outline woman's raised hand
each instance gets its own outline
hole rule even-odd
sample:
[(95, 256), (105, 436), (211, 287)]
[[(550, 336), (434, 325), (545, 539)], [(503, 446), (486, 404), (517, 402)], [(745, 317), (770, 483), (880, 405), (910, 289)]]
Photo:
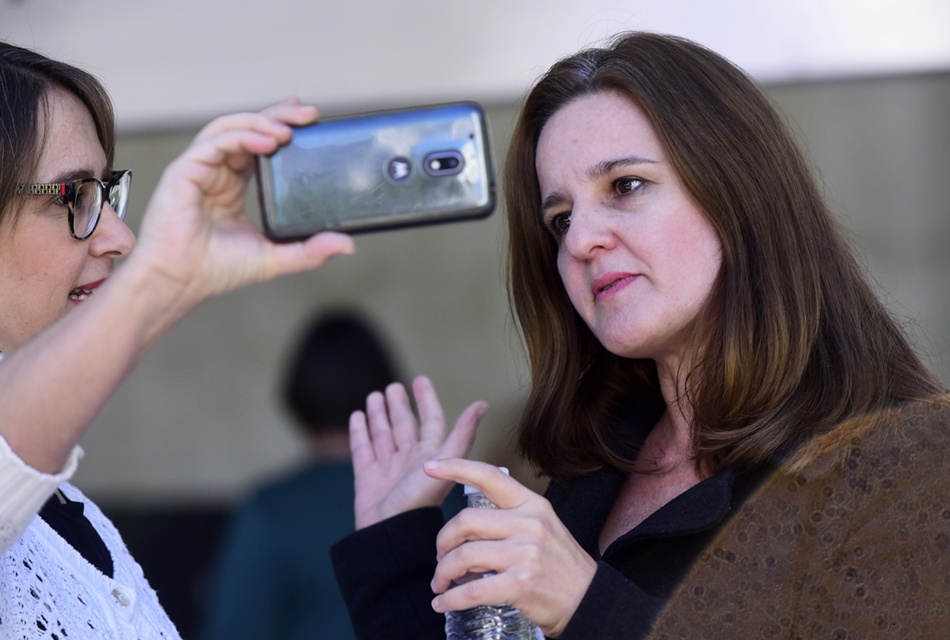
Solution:
[[(549, 502), (491, 465), (467, 460), (453, 459), (427, 462), (424, 469), (431, 478), (462, 483), (479, 488), (499, 509), (465, 509), (445, 525), (437, 539), (438, 565), (432, 583), (433, 591), (439, 594), (433, 601), (433, 608), (439, 612), (467, 609), (478, 605), (511, 604), (539, 626), (547, 637), (558, 637), (577, 609), (597, 570), (596, 562), (580, 546), (555, 514)], [(470, 572), (485, 573), (493, 570), (497, 574), (452, 587), (452, 582)]]
[(418, 421), (412, 410), (405, 388), (399, 383), (389, 384), (384, 393), (376, 392), (367, 397), (366, 412), (355, 411), (350, 418), (350, 440), (355, 478), (355, 506), (356, 528), (361, 529), (398, 514), (417, 508), (440, 505), (451, 489), (453, 482), (430, 478), (423, 470), (423, 464), (432, 459), (465, 457), (473, 444), (478, 424), (489, 406), (483, 401), (475, 402), (463, 411), (450, 434), (446, 437), (445, 418), (433, 386), (426, 377), (418, 377), (413, 381), (412, 388), (419, 414)]
[(303, 242), (279, 244), (268, 241), (245, 216), (244, 206), (248, 183), (254, 172), (255, 154), (270, 154), (292, 137), (291, 125), (306, 125), (316, 121), (317, 109), (290, 98), (256, 113), (242, 113), (220, 117), (206, 126), (182, 155), (166, 168), (147, 208), (140, 232), (138, 246), (129, 259), (130, 263), (144, 264), (150, 273), (157, 274), (159, 287), (164, 281), (179, 292), (186, 306), (196, 304), (205, 298), (283, 274), (315, 268), (333, 256), (353, 252), (353, 240), (342, 234), (322, 233)]
[(292, 137), (291, 125), (304, 125), (316, 121), (317, 109), (290, 99), (257, 112), (220, 117), (204, 128), (184, 153), (166, 168), (145, 212), (137, 247), (90, 299), (5, 357), (0, 385), (0, 431), (20, 457), (34, 468), (51, 473), (60, 471), (81, 435), (125, 377), (164, 333), (200, 302), (213, 295), (283, 274), (317, 267), (332, 256), (354, 251), (352, 240), (343, 234), (325, 233), (299, 243), (277, 244), (268, 241), (245, 216), (244, 205), (248, 182), (253, 173), (256, 154), (269, 154)]

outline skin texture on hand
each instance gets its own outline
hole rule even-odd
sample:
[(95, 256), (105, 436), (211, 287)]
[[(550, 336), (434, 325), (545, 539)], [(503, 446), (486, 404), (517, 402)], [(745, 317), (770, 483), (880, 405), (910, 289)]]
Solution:
[[(437, 538), (438, 564), (432, 583), (433, 591), (439, 594), (433, 601), (433, 609), (442, 612), (501, 603), (511, 604), (538, 625), (547, 637), (558, 637), (575, 612), (592, 581), (597, 569), (596, 562), (580, 546), (555, 514), (549, 502), (491, 465), (467, 460), (452, 459), (428, 462), (425, 467), (426, 473), (434, 478), (462, 483), (479, 488), (499, 509), (465, 509), (445, 525)], [(494, 570), (495, 575), (452, 587), (452, 581), (470, 572), (483, 573)]]
[(384, 393), (376, 392), (367, 397), (366, 412), (357, 411), (352, 414), (349, 425), (356, 491), (355, 506), (356, 528), (361, 529), (398, 514), (418, 508), (440, 505), (451, 489), (453, 482), (429, 477), (422, 467), (429, 460), (467, 455), (473, 443), (478, 425), (489, 405), (481, 401), (469, 405), (459, 417), (453, 430), (446, 437), (445, 418), (433, 386), (426, 377), (417, 377), (411, 386), (418, 410), (417, 420), (404, 387), (397, 383), (389, 385)]

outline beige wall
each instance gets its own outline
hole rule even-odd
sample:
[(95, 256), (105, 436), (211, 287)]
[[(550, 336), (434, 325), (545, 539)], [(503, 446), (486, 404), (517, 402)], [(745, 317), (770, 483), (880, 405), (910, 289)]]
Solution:
[(945, 382), (950, 382), (950, 73), (780, 87), (770, 91), (788, 115), (822, 177), (830, 206), (851, 233), (853, 243), (865, 260), (890, 308), (907, 324), (919, 347)]
[[(317, 272), (257, 286), (205, 304), (170, 333), (121, 388), (83, 441), (88, 453), (75, 482), (103, 502), (230, 500), (264, 475), (275, 472), (299, 456), (297, 442), (275, 402), (275, 383), (290, 340), (311, 311), (345, 305), (356, 307), (375, 318), (394, 347), (408, 375), (424, 373), (433, 377), (449, 414), (454, 417), (471, 400), (482, 397), (493, 405), (476, 444), (475, 458), (513, 463), (505, 438), (521, 398), (526, 378), (519, 342), (507, 310), (503, 271), (504, 229), (503, 210), (484, 221), (358, 236), (356, 256), (339, 259)], [(950, 279), (950, 171), (950, 74), (775, 87), (769, 90), (789, 115), (824, 180), (833, 210), (842, 217), (894, 310), (914, 324), (920, 346), (930, 353), (942, 378), (950, 381), (950, 304), (946, 284)], [(189, 134), (124, 135), (119, 142), (118, 165), (135, 169), (135, 192), (130, 219), (140, 214), (162, 167), (188, 143)], [(509, 107), (488, 109), (498, 166), (502, 162), (515, 109)]]

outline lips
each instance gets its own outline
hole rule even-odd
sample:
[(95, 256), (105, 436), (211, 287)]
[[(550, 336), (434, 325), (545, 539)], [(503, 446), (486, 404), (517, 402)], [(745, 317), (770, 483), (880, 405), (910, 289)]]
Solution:
[(105, 279), (101, 279), (101, 280), (79, 286), (69, 292), (68, 297), (71, 301), (79, 302), (86, 300), (88, 296), (92, 295), (93, 291), (105, 281)]
[(594, 296), (599, 297), (620, 290), (633, 281), (638, 276), (634, 274), (622, 272), (612, 272), (603, 275), (597, 278), (592, 282), (591, 289)]

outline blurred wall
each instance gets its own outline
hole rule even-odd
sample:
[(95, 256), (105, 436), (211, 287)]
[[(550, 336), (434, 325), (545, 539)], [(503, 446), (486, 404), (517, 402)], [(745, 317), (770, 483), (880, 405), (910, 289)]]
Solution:
[[(316, 272), (261, 285), (208, 302), (175, 328), (122, 386), (83, 441), (88, 452), (75, 481), (102, 503), (229, 501), (241, 494), (251, 483), (297, 459), (298, 445), (275, 401), (275, 387), (289, 344), (306, 318), (316, 310), (350, 305), (373, 317), (394, 348), (407, 376), (424, 373), (433, 378), (451, 421), (472, 399), (483, 398), (491, 403), (472, 456), (515, 466), (507, 438), (527, 381), (518, 335), (508, 314), (504, 281), (504, 211), (484, 221), (358, 236), (356, 255), (338, 259)], [(840, 216), (895, 313), (910, 323), (917, 341), (944, 380), (950, 380), (950, 257), (950, 73), (775, 86), (768, 89), (786, 113), (822, 178), (833, 210)], [(117, 164), (135, 170), (131, 223), (134, 228), (162, 167), (185, 147), (193, 132), (120, 137)], [(487, 109), (498, 167), (502, 162), (517, 107), (505, 104)], [(524, 469), (514, 475), (531, 480)]]
[(623, 30), (649, 30), (688, 37), (724, 55), (761, 80), (776, 81), (950, 69), (950, 4), (945, 0), (790, 0), (779, 2), (757, 0), (540, 0), (457, 2), (438, 0), (348, 0), (342, 3), (317, 0), (271, 0), (265, 3), (218, 0), (164, 0), (158, 5), (148, 0), (0, 0), (0, 38), (35, 48), (103, 77), (118, 107), (120, 129), (197, 126), (215, 114), (258, 106), (262, 96), (298, 95), (327, 107), (406, 105), (468, 98), (490, 103), (515, 101), (552, 62), (585, 46), (596, 46)]
[(838, 215), (893, 313), (904, 322), (922, 354), (945, 383), (950, 382), (950, 73), (943, 73), (772, 87), (771, 92), (792, 123), (821, 177), (831, 209)]

